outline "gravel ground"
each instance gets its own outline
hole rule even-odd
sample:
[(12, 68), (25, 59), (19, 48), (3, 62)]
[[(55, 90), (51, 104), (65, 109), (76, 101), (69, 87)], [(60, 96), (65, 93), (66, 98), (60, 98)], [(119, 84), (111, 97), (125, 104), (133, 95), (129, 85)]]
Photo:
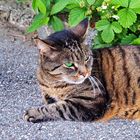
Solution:
[(49, 122), (37, 124), (28, 123), (23, 120), (22, 117), (24, 110), (32, 106), (41, 105), (42, 101), (41, 100), (40, 91), (37, 84), (36, 80), (35, 71), (37, 67), (38, 59), (38, 54), (37, 50), (30, 41), (23, 42), (19, 37), (15, 38), (10, 35), (10, 30), (0, 25), (0, 140), (127, 140), (140, 140), (140, 123), (132, 121), (118, 120), (113, 120), (107, 123), (101, 123), (97, 122), (93, 123), (68, 122), (61, 121), (53, 122)]

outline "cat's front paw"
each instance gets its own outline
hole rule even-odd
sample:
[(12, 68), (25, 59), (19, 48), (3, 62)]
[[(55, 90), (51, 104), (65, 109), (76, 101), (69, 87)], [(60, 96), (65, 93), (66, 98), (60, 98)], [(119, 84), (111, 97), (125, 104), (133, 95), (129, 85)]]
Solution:
[(43, 120), (43, 117), (38, 110), (39, 109), (34, 108), (30, 108), (32, 109), (27, 110), (24, 115), (23, 118), (25, 120), (29, 122), (33, 122), (34, 123), (39, 122)]

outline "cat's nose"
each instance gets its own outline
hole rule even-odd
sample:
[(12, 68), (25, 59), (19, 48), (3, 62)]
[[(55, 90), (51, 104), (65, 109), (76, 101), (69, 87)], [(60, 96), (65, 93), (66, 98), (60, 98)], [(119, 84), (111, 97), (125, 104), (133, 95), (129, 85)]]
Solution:
[(84, 77), (88, 77), (89, 76), (89, 72), (87, 68), (84, 66), (80, 67), (79, 68), (78, 74)]
[(81, 71), (83, 72), (79, 72), (79, 74), (85, 77), (87, 77), (89, 75), (88, 72), (89, 71)]

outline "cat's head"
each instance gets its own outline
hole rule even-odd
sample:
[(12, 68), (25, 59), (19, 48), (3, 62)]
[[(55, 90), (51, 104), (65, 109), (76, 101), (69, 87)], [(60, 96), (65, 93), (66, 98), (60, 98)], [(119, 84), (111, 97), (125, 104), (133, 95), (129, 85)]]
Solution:
[(93, 60), (92, 56), (92, 52), (88, 46), (83, 45), (81, 41), (85, 34), (88, 27), (88, 21), (89, 20), (85, 19), (76, 26), (68, 30), (64, 30), (59, 32), (56, 32), (47, 37), (47, 39), (45, 40), (36, 39), (36, 45), (38, 46), (40, 54), (40, 64), (42, 71), (47, 74), (46, 75), (50, 74), (53, 77), (55, 77), (55, 80), (62, 81), (71, 84), (79, 84), (83, 82), (91, 73)]

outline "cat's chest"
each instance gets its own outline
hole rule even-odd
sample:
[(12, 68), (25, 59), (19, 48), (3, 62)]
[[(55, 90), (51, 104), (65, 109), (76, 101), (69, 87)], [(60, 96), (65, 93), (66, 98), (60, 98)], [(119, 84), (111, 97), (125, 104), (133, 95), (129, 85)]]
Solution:
[(43, 96), (49, 95), (48, 96), (53, 98), (58, 101), (61, 100), (65, 100), (67, 97), (72, 95), (76, 90), (76, 88), (67, 87), (61, 88), (56, 88), (52, 87), (48, 88), (41, 86), (40, 85), (42, 92)]

